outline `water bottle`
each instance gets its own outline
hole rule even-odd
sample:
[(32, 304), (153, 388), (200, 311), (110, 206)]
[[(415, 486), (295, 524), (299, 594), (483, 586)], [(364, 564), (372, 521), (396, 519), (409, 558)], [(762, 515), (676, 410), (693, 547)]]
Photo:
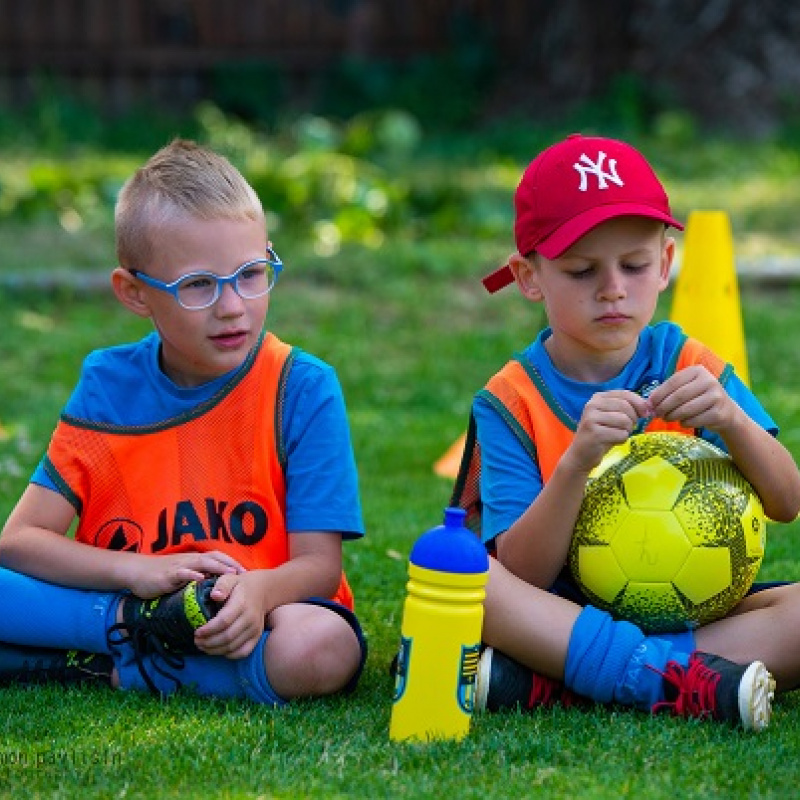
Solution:
[(446, 508), (443, 523), (421, 535), (412, 548), (409, 559), (407, 593), (404, 606), (393, 703), (389, 735), (391, 740), (461, 739), (467, 734), (474, 705), (483, 616), (483, 604), (489, 564), (487, 554), (478, 537), (464, 526), (465, 510), (458, 508)]

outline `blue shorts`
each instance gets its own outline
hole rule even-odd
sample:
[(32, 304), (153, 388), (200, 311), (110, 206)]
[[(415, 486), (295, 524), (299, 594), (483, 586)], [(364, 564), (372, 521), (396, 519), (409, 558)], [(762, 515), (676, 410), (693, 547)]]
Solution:
[[(557, 579), (549, 591), (554, 594), (569, 600), (581, 606), (592, 605), (591, 601), (584, 594), (569, 574), (562, 573)], [(787, 585), (792, 582), (784, 581), (774, 581), (772, 582), (757, 582), (753, 584), (747, 593), (749, 595), (771, 588)]]

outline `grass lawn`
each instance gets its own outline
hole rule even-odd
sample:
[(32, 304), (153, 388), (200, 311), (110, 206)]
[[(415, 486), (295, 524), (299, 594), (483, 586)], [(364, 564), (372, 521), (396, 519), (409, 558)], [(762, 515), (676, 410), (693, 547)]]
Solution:
[[(525, 304), (515, 292), (486, 296), (478, 280), (498, 259), (497, 248), (448, 242), (346, 250), (331, 260), (314, 259), (289, 241), (279, 250), (288, 267), (273, 295), (268, 325), (283, 338), (335, 364), (346, 394), (360, 473), (367, 538), (345, 547), (346, 566), (370, 643), (370, 659), (356, 696), (300, 703), (276, 712), (244, 703), (204, 701), (190, 695), (166, 699), (87, 688), (5, 689), (0, 694), (0, 796), (55, 797), (413, 797), (684, 798), (787, 797), (796, 792), (796, 744), (800, 735), (800, 701), (790, 694), (777, 701), (772, 725), (763, 735), (748, 735), (723, 727), (600, 707), (587, 711), (552, 710), (534, 715), (504, 714), (476, 718), (470, 735), (462, 744), (396, 745), (387, 741), (393, 684), (386, 669), (398, 643), (408, 550), (420, 532), (440, 522), (450, 484), (432, 474), (431, 465), (464, 428), (471, 395), (511, 353), (533, 338), (542, 321), (540, 309)], [(0, 295), (0, 336), (6, 379), (0, 402), (0, 513), (7, 514), (40, 456), (87, 350), (140, 337), (148, 327), (119, 308), (107, 293), (89, 294), (69, 290), (15, 291), (5, 288)], [(765, 291), (749, 285), (741, 291), (752, 385), (782, 426), (786, 444), (800, 459), (800, 293), (791, 288)], [(763, 579), (800, 579), (800, 525), (771, 526)]]

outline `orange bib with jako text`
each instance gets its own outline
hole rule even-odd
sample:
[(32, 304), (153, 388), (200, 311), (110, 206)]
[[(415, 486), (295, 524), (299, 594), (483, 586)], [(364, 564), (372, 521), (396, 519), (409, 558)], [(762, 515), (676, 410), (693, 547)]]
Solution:
[[(498, 399), (504, 414), (520, 437), (526, 439), (528, 449), (534, 451), (544, 481), (548, 481), (558, 462), (574, 437), (577, 423), (567, 417), (536, 372), (518, 359), (510, 362), (487, 383), (486, 392)], [(694, 364), (704, 365), (717, 379), (724, 379), (727, 364), (696, 339), (685, 337), (676, 360), (664, 377)], [(694, 429), (688, 429), (677, 422), (669, 422), (656, 418), (649, 421), (645, 429), (649, 431), (669, 431), (695, 434)]]
[[(80, 515), (75, 539), (98, 547), (150, 554), (164, 554), (218, 550), (228, 553), (247, 569), (269, 569), (285, 563), (289, 558), (286, 525), (286, 488), (282, 463), (280, 406), (291, 361), (291, 348), (269, 333), (239, 372), (240, 378), (226, 385), (223, 391), (189, 413), (151, 426), (117, 426), (98, 424), (63, 415), (53, 435), (45, 462), (47, 472)], [(354, 600), (344, 574), (334, 599), (351, 608)]]

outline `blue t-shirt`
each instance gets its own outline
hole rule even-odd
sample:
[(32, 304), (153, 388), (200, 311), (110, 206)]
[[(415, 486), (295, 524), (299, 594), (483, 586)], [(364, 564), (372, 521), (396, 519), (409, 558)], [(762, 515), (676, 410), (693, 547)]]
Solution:
[[(342, 391), (334, 369), (319, 359), (297, 348), (286, 384), (282, 420), (282, 429), (287, 459), (286, 474), (286, 516), (288, 532), (313, 531), (338, 531), (346, 538), (356, 538), (364, 535), (356, 468)], [(115, 346), (90, 353), (85, 360), (79, 381), (64, 409), (65, 413), (78, 418), (124, 426), (151, 425), (184, 414), (212, 397), (235, 376), (239, 368), (201, 386), (189, 388), (178, 387), (164, 374), (159, 365), (160, 337), (154, 331), (138, 343)], [(30, 481), (58, 492), (40, 463)]]
[[(478, 395), (472, 403), (481, 453), (482, 540), (487, 543), (506, 530), (521, 516), (541, 491), (543, 482), (539, 469), (499, 413), (485, 400)], [(563, 375), (554, 366), (544, 345), (551, 332), (549, 328), (542, 331), (534, 342), (523, 351), (522, 357), (536, 369), (563, 411), (577, 424), (588, 401), (594, 393), (618, 389), (624, 389), (640, 392), (663, 381), (683, 340), (682, 330), (672, 322), (663, 322), (643, 329), (636, 352), (618, 375), (609, 381), (599, 384), (578, 382)], [(778, 435), (778, 427), (753, 394), (732, 372), (725, 384), (726, 392), (754, 421), (774, 435)], [(712, 432), (700, 429), (699, 436), (726, 451), (723, 440)]]

